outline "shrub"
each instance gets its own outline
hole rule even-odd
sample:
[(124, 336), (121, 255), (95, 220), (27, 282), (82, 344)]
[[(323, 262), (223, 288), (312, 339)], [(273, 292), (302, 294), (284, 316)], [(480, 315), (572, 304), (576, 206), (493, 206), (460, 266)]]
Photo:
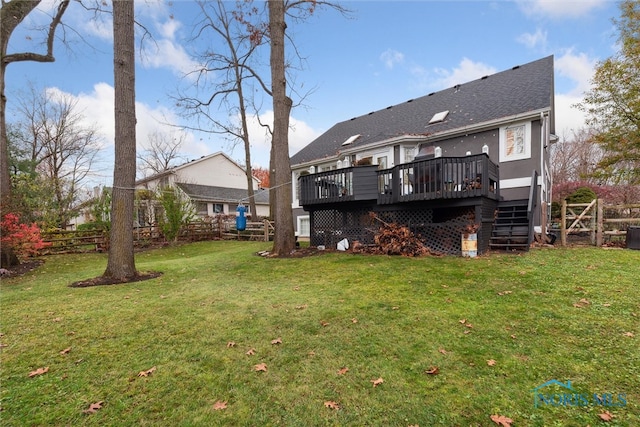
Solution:
[(12, 252), (19, 259), (17, 260), (22, 261), (31, 256), (37, 255), (38, 251), (50, 245), (50, 243), (43, 242), (39, 228), (34, 222), (30, 225), (20, 222), (20, 215), (13, 213), (6, 213), (0, 223), (1, 234), (0, 243), (3, 248), (3, 263), (9, 265), (13, 264), (8, 258)]
[(582, 203), (589, 203), (596, 199), (597, 197), (596, 193), (589, 187), (581, 187), (576, 189), (573, 193), (566, 198), (567, 204)]

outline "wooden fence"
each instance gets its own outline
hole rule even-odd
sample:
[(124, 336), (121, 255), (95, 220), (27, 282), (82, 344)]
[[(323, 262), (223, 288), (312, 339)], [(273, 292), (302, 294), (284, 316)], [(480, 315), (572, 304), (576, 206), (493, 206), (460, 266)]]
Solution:
[(561, 217), (559, 221), (559, 229), (555, 229), (560, 235), (561, 246), (567, 245), (567, 240), (570, 235), (588, 235), (591, 244), (601, 246), (613, 239), (626, 236), (626, 230), (631, 225), (640, 225), (640, 204), (612, 205), (607, 204), (601, 199), (595, 199), (589, 203), (583, 203), (569, 204), (564, 200), (561, 209)]
[[(199, 221), (190, 223), (180, 229), (177, 240), (181, 242), (189, 242), (224, 239), (233, 240), (250, 240), (269, 241), (273, 239), (274, 229), (273, 223), (266, 219), (254, 222), (248, 221), (245, 230), (239, 232), (236, 228), (235, 218), (220, 216), (210, 221)], [(109, 232), (105, 230), (82, 230), (76, 231), (62, 230), (64, 231), (45, 232), (41, 234), (44, 242), (50, 244), (39, 253), (42, 255), (68, 253), (91, 252), (102, 252), (108, 250)], [(167, 240), (158, 226), (145, 226), (133, 228), (134, 247), (139, 248), (151, 247), (166, 244)]]

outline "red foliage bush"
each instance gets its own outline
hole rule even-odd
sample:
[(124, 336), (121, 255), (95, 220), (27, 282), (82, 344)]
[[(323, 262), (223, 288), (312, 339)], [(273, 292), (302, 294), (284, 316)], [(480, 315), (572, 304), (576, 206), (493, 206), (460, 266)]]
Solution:
[(34, 222), (30, 225), (20, 222), (20, 215), (13, 213), (6, 213), (0, 223), (0, 229), (1, 233), (0, 242), (3, 248), (10, 248), (17, 257), (21, 261), (31, 256), (37, 255), (40, 250), (50, 245), (50, 243), (43, 242), (39, 228)]

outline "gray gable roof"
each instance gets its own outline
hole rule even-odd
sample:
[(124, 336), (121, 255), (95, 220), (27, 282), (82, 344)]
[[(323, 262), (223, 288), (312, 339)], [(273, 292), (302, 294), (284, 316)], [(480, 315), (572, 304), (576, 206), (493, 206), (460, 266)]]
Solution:
[[(244, 189), (228, 188), (195, 184), (179, 183), (175, 184), (193, 200), (198, 201), (236, 203), (242, 202), (248, 204), (248, 192)], [(269, 204), (269, 190), (258, 190), (254, 192), (254, 197), (257, 204)]]
[[(366, 145), (402, 135), (422, 135), (427, 137), (457, 130), (463, 131), (467, 127), (546, 109), (551, 111), (552, 134), (554, 132), (553, 105), (554, 90), (553, 55), (539, 60), (437, 92), (342, 122), (335, 125), (322, 135), (291, 157), (291, 164), (294, 165), (337, 156), (340, 151)], [(434, 114), (448, 110), (449, 112), (444, 122), (428, 124)], [(358, 134), (362, 135), (346, 147), (342, 145), (348, 138)]]

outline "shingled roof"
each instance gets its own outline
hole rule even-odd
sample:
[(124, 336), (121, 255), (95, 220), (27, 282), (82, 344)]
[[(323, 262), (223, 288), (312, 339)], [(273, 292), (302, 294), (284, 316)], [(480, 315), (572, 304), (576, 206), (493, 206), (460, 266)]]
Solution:
[[(193, 200), (212, 202), (227, 202), (237, 203), (241, 202), (248, 203), (248, 191), (244, 189), (228, 188), (195, 184), (179, 183), (175, 184)], [(254, 197), (257, 204), (269, 204), (269, 190), (255, 190)]]
[[(296, 165), (337, 156), (346, 148), (351, 149), (406, 135), (432, 137), (457, 131), (461, 132), (480, 125), (544, 110), (552, 110), (554, 91), (553, 56), (549, 56), (544, 58), (466, 83), (460, 84), (456, 86), (342, 122), (337, 124), (291, 157), (291, 164)], [(444, 121), (428, 124), (434, 115), (445, 111), (449, 111)], [(347, 146), (342, 146), (345, 141), (354, 135), (361, 135)], [(551, 132), (554, 132), (553, 116), (551, 116)]]

